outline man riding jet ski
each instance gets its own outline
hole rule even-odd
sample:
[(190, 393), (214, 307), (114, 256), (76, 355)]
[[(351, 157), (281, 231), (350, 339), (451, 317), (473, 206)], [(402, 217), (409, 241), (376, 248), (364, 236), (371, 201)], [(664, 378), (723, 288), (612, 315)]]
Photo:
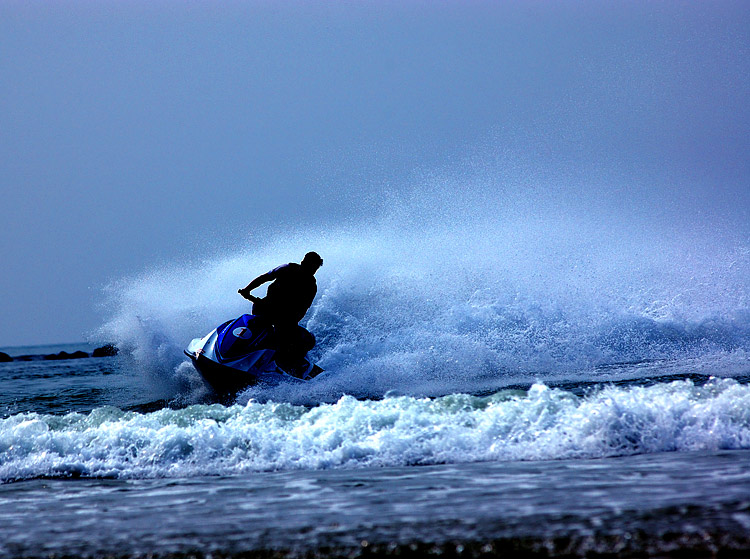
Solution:
[[(221, 325), (205, 337), (193, 340), (185, 352), (191, 359), (196, 368), (217, 393), (224, 395), (232, 394), (263, 379), (272, 380), (290, 376), (302, 380), (309, 380), (323, 371), (304, 357), (316, 345), (314, 336), (298, 324), (311, 305), (317, 292), (317, 285), (314, 275), (324, 262), (316, 252), (308, 252), (300, 264), (291, 263), (280, 266), (256, 278), (244, 288), (237, 290), (241, 295), (253, 303), (252, 315), (244, 315)], [(268, 288), (266, 297), (261, 299), (249, 293), (266, 282), (272, 282)]]

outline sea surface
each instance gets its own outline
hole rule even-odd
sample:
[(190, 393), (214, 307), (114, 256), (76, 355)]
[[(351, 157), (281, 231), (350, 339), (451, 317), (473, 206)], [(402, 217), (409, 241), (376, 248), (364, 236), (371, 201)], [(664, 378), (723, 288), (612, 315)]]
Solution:
[[(440, 395), (377, 394), (370, 397), (346, 395), (316, 404), (259, 398), (260, 388), (231, 405), (216, 404), (194, 377), (192, 389), (154, 400), (152, 391), (133, 371), (140, 365), (129, 355), (61, 361), (14, 361), (0, 366), (0, 557), (208, 557), (255, 556), (421, 556), (427, 554), (454, 557), (504, 556), (617, 557), (664, 556), (689, 552), (696, 556), (741, 556), (750, 551), (750, 369), (745, 356), (712, 357), (732, 370), (730, 377), (697, 358), (630, 363), (589, 371), (594, 380), (532, 383)], [(22, 353), (71, 350), (71, 345), (48, 348), (21, 348)], [(284, 393), (283, 387), (266, 387), (270, 391)]]
[[(287, 236), (268, 245), (194, 262), (173, 264), (112, 283), (101, 297), (106, 319), (87, 344), (0, 349), (13, 356), (85, 350), (109, 341), (120, 349), (118, 356), (56, 361), (35, 360), (0, 363), (0, 557), (354, 557), (359, 556), (696, 557), (750, 556), (750, 244), (739, 230), (685, 228), (657, 235), (650, 223), (616, 221), (606, 224), (554, 213), (535, 221), (531, 213), (460, 220), (416, 219), (425, 208), (424, 196), (417, 208), (366, 227)], [(326, 260), (318, 275), (318, 295), (303, 324), (318, 338), (310, 357), (326, 371), (311, 382), (255, 386), (219, 404), (182, 352), (189, 340), (250, 309), (236, 291), (253, 277), (309, 250), (317, 250)]]

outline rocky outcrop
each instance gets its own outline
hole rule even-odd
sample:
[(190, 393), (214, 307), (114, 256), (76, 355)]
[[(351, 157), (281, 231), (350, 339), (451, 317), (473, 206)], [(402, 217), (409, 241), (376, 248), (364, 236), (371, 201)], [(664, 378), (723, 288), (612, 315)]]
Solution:
[(91, 357), (105, 357), (114, 356), (118, 354), (119, 350), (117, 347), (111, 344), (107, 344), (103, 346), (98, 348), (97, 348), (92, 352)]
[(117, 347), (111, 344), (107, 344), (96, 349), (90, 354), (81, 350), (71, 353), (64, 351), (54, 354), (45, 354), (23, 355), (12, 357), (5, 353), (0, 352), (0, 362), (19, 361), (61, 360), (78, 359), (92, 357), (108, 357), (117, 355), (120, 351)]
[(72, 353), (61, 351), (60, 353), (56, 354), (45, 355), (44, 358), (46, 360), (56, 360), (73, 359), (88, 358), (89, 354), (85, 352), (81, 351), (76, 351)]

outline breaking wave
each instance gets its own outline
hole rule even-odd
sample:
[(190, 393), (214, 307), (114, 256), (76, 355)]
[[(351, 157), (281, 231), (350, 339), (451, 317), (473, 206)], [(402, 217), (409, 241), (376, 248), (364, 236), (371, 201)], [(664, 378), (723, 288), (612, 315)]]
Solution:
[(253, 471), (365, 467), (490, 461), (592, 458), (659, 452), (750, 448), (750, 387), (731, 379), (712, 379), (700, 386), (690, 381), (677, 381), (644, 387), (603, 387), (582, 396), (536, 383), (527, 391), (506, 390), (484, 397), (458, 394), (431, 399), (402, 396), (363, 402), (347, 395), (335, 403), (310, 408), (283, 403), (250, 401), (246, 406), (195, 405), (179, 410), (165, 409), (145, 414), (104, 407), (87, 414), (72, 413), (64, 416), (24, 413), (0, 420), (0, 481), (51, 476), (82, 476), (132, 478), (173, 477), (240, 474)]

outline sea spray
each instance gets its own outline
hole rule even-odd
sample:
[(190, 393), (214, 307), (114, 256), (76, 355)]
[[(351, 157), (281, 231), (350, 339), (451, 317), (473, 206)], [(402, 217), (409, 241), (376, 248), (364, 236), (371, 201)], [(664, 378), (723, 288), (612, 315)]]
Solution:
[[(200, 381), (181, 352), (188, 343), (228, 319), (251, 310), (236, 291), (250, 279), (281, 263), (298, 260), (310, 249), (323, 254), (326, 264), (318, 273), (319, 294), (303, 322), (319, 341), (310, 356), (327, 371), (315, 386), (277, 389), (272, 398), (309, 403), (334, 402), (343, 394), (380, 398), (388, 393), (434, 396), (454, 392), (482, 392), (522, 381), (549, 380), (610, 365), (733, 355), (740, 357), (750, 349), (750, 250), (742, 232), (698, 224), (676, 227), (685, 220), (665, 219), (663, 210), (633, 210), (634, 203), (622, 205), (588, 189), (574, 199), (564, 197), (565, 190), (503, 187), (491, 194), (491, 185), (464, 189), (464, 183), (445, 183), (392, 198), (380, 216), (349, 220), (348, 225), (324, 230), (289, 233), (248, 249), (182, 265), (173, 265), (118, 282), (108, 289), (109, 318), (101, 332), (135, 359), (135, 369), (146, 372), (155, 393), (178, 394), (190, 402)], [(253, 391), (246, 397), (263, 398), (262, 389)]]
[(124, 412), (114, 407), (98, 408), (87, 414), (48, 415), (29, 413), (0, 420), (0, 481), (47, 476), (78, 476), (140, 478), (239, 474), (253, 471), (398, 466), (422, 464), (591, 458), (671, 451), (691, 451), (750, 448), (750, 387), (729, 379), (713, 379), (702, 385), (682, 380), (645, 387), (604, 387), (582, 396), (536, 383), (528, 391), (508, 390), (484, 397), (456, 394), (432, 399), (403, 396), (364, 401), (345, 396), (335, 403), (310, 408), (283, 403), (249, 403), (243, 406), (195, 405), (179, 410), (165, 409), (149, 413)]

